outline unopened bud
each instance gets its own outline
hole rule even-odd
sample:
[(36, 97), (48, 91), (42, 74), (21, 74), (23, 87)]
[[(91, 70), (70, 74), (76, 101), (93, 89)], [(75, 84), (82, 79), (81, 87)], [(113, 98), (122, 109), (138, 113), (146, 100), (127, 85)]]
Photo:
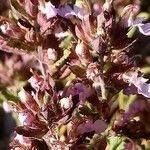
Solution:
[(75, 51), (79, 58), (82, 64), (85, 65), (90, 64), (88, 63), (92, 62), (91, 56), (89, 51), (86, 46), (83, 42), (80, 43), (79, 41), (75, 49)]
[(55, 49), (49, 48), (48, 48), (47, 52), (48, 58), (49, 60), (56, 61), (57, 59), (57, 53)]
[(61, 107), (65, 109), (69, 109), (73, 106), (72, 97), (70, 96), (71, 97), (63, 98), (61, 99), (60, 102)]
[(79, 41), (78, 44), (76, 46), (75, 50), (76, 54), (82, 56), (84, 52), (85, 47), (82, 41), (81, 44)]
[(3, 34), (7, 34), (7, 31), (9, 28), (8, 24), (2, 24), (0, 27), (0, 29)]

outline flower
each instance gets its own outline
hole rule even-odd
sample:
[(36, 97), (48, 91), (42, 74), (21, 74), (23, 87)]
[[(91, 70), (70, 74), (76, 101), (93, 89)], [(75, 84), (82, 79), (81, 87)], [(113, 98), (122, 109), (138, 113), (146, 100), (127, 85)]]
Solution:
[(128, 75), (126, 74), (123, 75), (123, 79), (124, 79), (131, 84), (132, 84), (137, 88), (138, 94), (142, 94), (144, 96), (148, 98), (150, 98), (150, 84), (149, 83), (145, 83), (149, 80), (142, 77), (138, 77), (138, 73), (136, 72), (130, 72)]
[(137, 24), (132, 25), (138, 27), (138, 28), (140, 32), (141, 33), (146, 36), (150, 36), (150, 23), (144, 23), (146, 24), (141, 23)]
[(68, 5), (66, 5), (61, 7), (60, 7), (58, 11), (58, 15), (59, 15), (65, 18), (69, 18), (73, 16), (75, 16), (82, 20), (84, 18), (88, 16), (89, 15), (88, 11), (87, 13), (84, 7), (80, 7), (75, 5), (74, 6), (73, 8)]
[(62, 6), (57, 9), (54, 5), (51, 5), (53, 4), (49, 1), (50, 2), (46, 2), (44, 6), (42, 3), (39, 7), (39, 11), (40, 10), (42, 14), (45, 14), (47, 19), (53, 18), (53, 17), (57, 16), (57, 14), (62, 17), (67, 18), (71, 18), (69, 17), (75, 16), (81, 19), (88, 15), (85, 11), (84, 8), (81, 8), (77, 6), (75, 6), (72, 8), (68, 5)]
[(134, 21), (132, 17), (130, 20), (129, 18), (128, 23), (129, 28), (130, 26), (134, 27), (138, 27), (138, 28), (140, 32), (141, 33), (146, 36), (149, 36), (150, 34), (150, 23), (143, 23), (144, 19), (145, 18), (139, 17), (137, 17)]
[(44, 6), (42, 3), (39, 7), (39, 11), (40, 10), (42, 14), (45, 14), (47, 19), (49, 19), (55, 17), (57, 14), (57, 10), (54, 5), (51, 5), (53, 4), (49, 1), (50, 2), (46, 2)]
[(133, 19), (136, 14), (137, 14), (139, 10), (139, 6), (137, 5), (127, 5), (123, 10), (121, 15), (126, 21), (124, 22), (126, 22), (128, 27), (138, 27), (138, 28), (141, 34), (142, 33), (144, 35), (149, 36), (150, 34), (150, 23), (141, 23), (144, 21), (144, 17), (137, 17), (135, 20)]
[(84, 101), (84, 100), (92, 95), (92, 91), (93, 92), (91, 87), (87, 85), (85, 85), (82, 83), (77, 83), (74, 85), (70, 85), (66, 92), (67, 97), (68, 96), (73, 95), (71, 96), (79, 95), (79, 101)]
[(82, 134), (94, 131), (96, 133), (100, 133), (104, 131), (107, 127), (106, 123), (102, 120), (96, 120), (95, 122), (89, 121), (88, 121), (84, 123), (79, 125), (77, 129), (77, 132), (80, 134)]

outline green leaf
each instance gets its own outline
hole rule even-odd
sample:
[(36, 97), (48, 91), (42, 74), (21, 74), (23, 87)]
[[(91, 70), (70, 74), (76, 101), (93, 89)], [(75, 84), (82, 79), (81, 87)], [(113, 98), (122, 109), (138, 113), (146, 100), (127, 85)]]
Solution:
[(123, 94), (122, 90), (119, 94), (118, 99), (119, 105), (119, 109), (126, 110), (124, 111), (128, 110), (130, 104), (133, 103), (133, 102), (136, 98), (138, 96), (134, 95), (130, 95), (128, 96)]
[(0, 99), (1, 101), (6, 100), (10, 100), (15, 102), (19, 99), (18, 98), (15, 94), (10, 92), (6, 90), (4, 90), (0, 92)]
[(65, 39), (64, 37), (64, 41), (63, 39), (59, 46), (61, 49), (65, 50), (66, 49), (70, 49), (70, 47), (72, 44), (71, 45), (72, 38), (71, 34), (69, 37), (68, 35)]
[(125, 147), (125, 138), (123, 137), (116, 136), (112, 136), (108, 138), (109, 142), (108, 140), (109, 148), (111, 150), (124, 150), (125, 149), (124, 145)]
[(72, 36), (70, 36), (66, 37), (60, 44), (59, 47), (63, 50), (63, 54), (61, 58), (53, 64), (54, 65), (50, 67), (55, 68), (61, 68), (64, 64), (66, 60), (69, 56), (71, 52), (72, 44)]
[(140, 71), (145, 74), (150, 74), (150, 67), (148, 66), (146, 66), (142, 68), (141, 67)]
[(87, 101), (83, 104), (83, 106), (79, 108), (80, 112), (79, 110), (80, 114), (87, 115), (94, 115), (94, 117), (97, 113), (94, 108), (92, 104)]
[(137, 27), (134, 27), (130, 28), (127, 34), (128, 38), (132, 38), (134, 35), (137, 29)]

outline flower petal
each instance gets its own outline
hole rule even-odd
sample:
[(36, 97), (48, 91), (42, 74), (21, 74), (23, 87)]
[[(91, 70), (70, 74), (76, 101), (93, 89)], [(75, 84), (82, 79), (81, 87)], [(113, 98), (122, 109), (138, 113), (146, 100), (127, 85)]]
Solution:
[(141, 34), (142, 33), (143, 35), (150, 36), (150, 23), (145, 23), (147, 24), (139, 25), (137, 26)]

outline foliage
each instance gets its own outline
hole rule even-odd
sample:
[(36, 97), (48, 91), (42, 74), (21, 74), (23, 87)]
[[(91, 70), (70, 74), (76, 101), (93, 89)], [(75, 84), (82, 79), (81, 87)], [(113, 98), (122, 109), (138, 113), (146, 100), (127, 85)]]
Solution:
[(34, 0), (10, 0), (10, 5), (9, 16), (0, 16), (0, 49), (6, 52), (13, 53), (10, 57), (6, 58), (1, 62), (0, 71), (1, 72), (0, 79), (1, 87), (3, 90), (0, 94), (0, 99), (7, 99), (11, 110), (17, 114), (20, 124), (16, 128), (10, 144), (10, 149), (19, 149), (26, 150), (35, 149), (50, 150), (89, 149), (124, 150), (149, 148), (150, 126), (150, 120), (146, 117), (150, 115), (150, 84), (141, 70), (148, 71), (135, 65), (135, 57), (130, 56), (137, 41), (138, 43), (137, 33), (145, 37), (150, 35), (150, 23), (144, 19), (148, 20), (148, 16), (144, 18), (140, 16), (140, 2), (135, 0), (129, 3), (125, 1), (113, 0), (106, 0), (105, 2), (82, 0), (71, 1), (63, 0), (56, 1)]

